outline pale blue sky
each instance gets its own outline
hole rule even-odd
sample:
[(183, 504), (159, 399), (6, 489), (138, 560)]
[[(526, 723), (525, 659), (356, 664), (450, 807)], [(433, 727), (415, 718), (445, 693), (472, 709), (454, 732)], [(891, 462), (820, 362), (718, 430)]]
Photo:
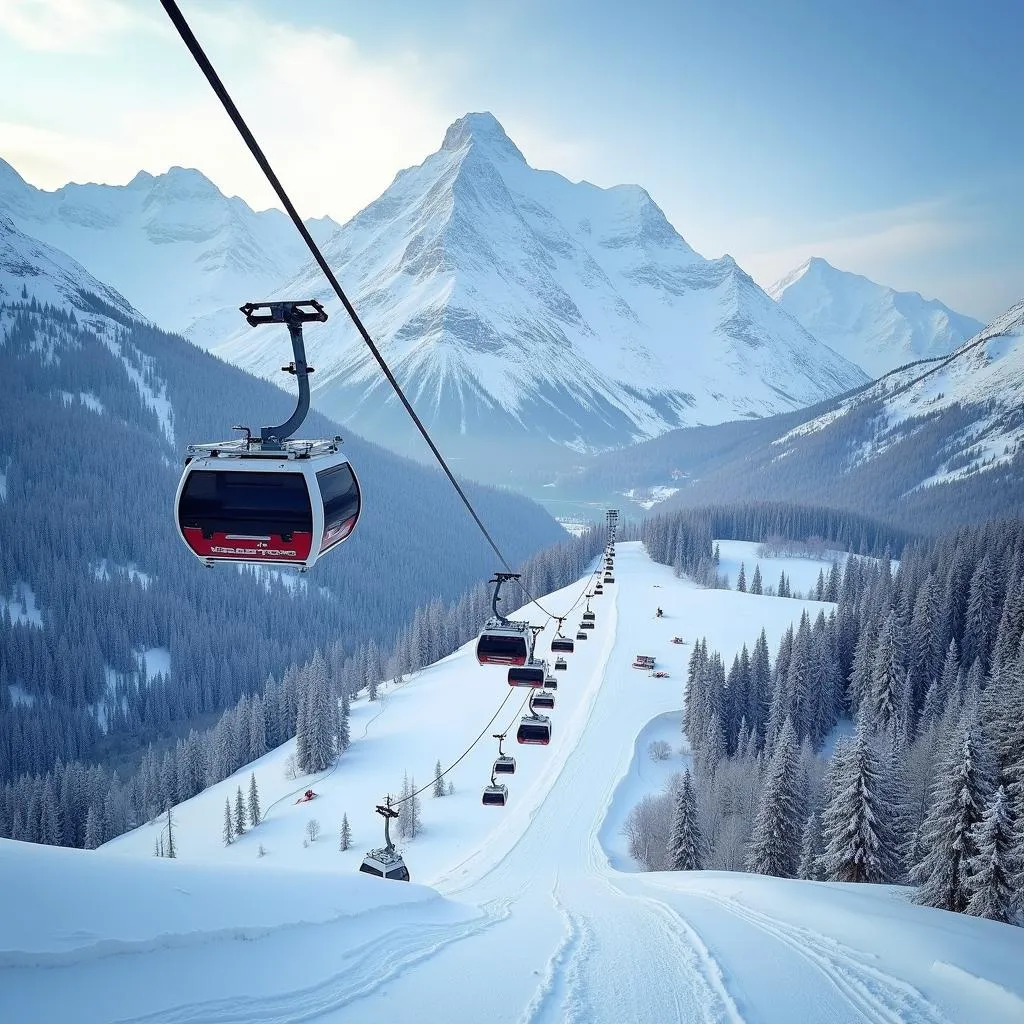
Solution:
[[(1024, 297), (1024, 72), (1020, 61), (1024, 0), (858, 0), (741, 0), (613, 3), (542, 0), (381, 0), (372, 4), (333, 0), (180, 1), (305, 212), (345, 218), (384, 190), (398, 168), (417, 162), (439, 145), (446, 124), (468, 110), (492, 109), (532, 164), (605, 185), (628, 181), (645, 185), (687, 241), (708, 257), (728, 252), (766, 286), (812, 254), (900, 289), (914, 289), (985, 320)], [(51, 189), (69, 179), (124, 182), (141, 167), (157, 173), (173, 163), (198, 166), (223, 188), (261, 206), (270, 198), (153, 0), (0, 0), (0, 153), (34, 183)]]

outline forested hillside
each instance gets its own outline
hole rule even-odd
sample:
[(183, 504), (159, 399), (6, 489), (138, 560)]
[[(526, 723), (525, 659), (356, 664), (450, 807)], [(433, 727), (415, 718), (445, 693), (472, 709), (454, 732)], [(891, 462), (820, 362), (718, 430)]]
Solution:
[[(692, 752), (692, 776), (663, 799), (677, 805), (665, 815), (652, 803), (639, 810), (641, 828), (674, 825), (650, 845), (657, 855), (649, 866), (700, 867), (833, 881), (916, 883), (919, 903), (1008, 921), (1014, 917), (1024, 846), (1024, 528), (1020, 521), (1002, 521), (908, 544), (896, 571), (889, 559), (848, 558), (844, 572), (836, 565), (815, 596), (838, 603), (835, 612), (803, 617), (797, 629), (789, 629), (772, 659), (762, 630), (728, 665), (704, 641), (693, 645), (684, 695), (684, 731)], [(664, 516), (648, 528), (648, 551), (669, 565), (676, 536), (688, 536), (690, 515)]]
[[(231, 424), (281, 422), (294, 403), (290, 396), (137, 319), (82, 287), (59, 305), (41, 305), (31, 290), (38, 286), (57, 299), (37, 247), (12, 266), (25, 296), (0, 300), (0, 372), (3, 378), (5, 431), (0, 441), (0, 525), (4, 538), (0, 588), (0, 779), (49, 769), (57, 759), (121, 755), (156, 737), (177, 733), (320, 649), (339, 641), (347, 651), (372, 639), (388, 647), (418, 607), (435, 598), (451, 600), (494, 570), (494, 556), (441, 475), (352, 436), (344, 445), (363, 483), (364, 513), (353, 538), (306, 577), (203, 568), (175, 535), (171, 507), (185, 442), (229, 437)], [(472, 486), (470, 496), (511, 560), (517, 562), (566, 535), (537, 505), (509, 493)], [(302, 429), (307, 436), (331, 436), (344, 430), (313, 414)], [(282, 329), (282, 362), (287, 360), (287, 337)]]
[[(370, 701), (378, 700), (378, 687), (446, 656), (476, 635), (490, 611), (490, 588), (480, 582), (457, 601), (447, 604), (437, 600), (417, 610), (390, 647), (382, 648), (373, 640), (353, 648), (338, 642), (243, 694), (209, 729), (193, 729), (173, 743), (148, 748), (137, 771), (129, 775), (77, 760), (56, 765), (52, 771), (24, 775), (0, 787), (0, 837), (91, 849), (191, 797), (296, 735), (296, 770), (301, 774), (321, 772), (350, 746), (349, 701), (362, 690)], [(545, 594), (580, 578), (604, 545), (604, 534), (595, 529), (578, 538), (568, 539), (530, 558), (523, 568), (522, 587), (531, 594)], [(240, 831), (259, 820), (259, 800), (254, 776), (244, 811), (239, 794), (234, 825)], [(509, 590), (515, 603), (523, 599), (522, 591)]]

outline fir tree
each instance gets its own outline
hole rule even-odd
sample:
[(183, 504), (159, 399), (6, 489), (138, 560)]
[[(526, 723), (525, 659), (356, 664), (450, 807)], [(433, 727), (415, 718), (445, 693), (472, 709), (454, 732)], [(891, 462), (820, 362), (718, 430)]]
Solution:
[(445, 785), (442, 770), (441, 761), (437, 760), (434, 771), (433, 798), (443, 797), (445, 794)]
[(1012, 921), (1016, 893), (1014, 881), (1020, 869), (1016, 852), (1016, 840), (1012, 812), (1004, 788), (1000, 785), (975, 829), (973, 837), (977, 852), (970, 861), (967, 885), (970, 895), (966, 908), (968, 914), (1007, 923)]
[(797, 872), (797, 878), (804, 880), (822, 880), (816, 864), (822, 852), (821, 831), (821, 825), (818, 813), (814, 810), (808, 818), (802, 833), (800, 862)]
[(745, 571), (745, 566), (743, 562), (741, 562), (737, 581), (736, 590), (739, 592), (747, 592), (747, 585)]
[(919, 886), (915, 896), (915, 902), (942, 909), (964, 912), (970, 897), (967, 876), (972, 861), (978, 854), (975, 838), (975, 830), (982, 817), (988, 793), (987, 780), (979, 760), (976, 738), (968, 726), (955, 735), (958, 739), (940, 765), (934, 783), (930, 810), (922, 828), (921, 845), (926, 852), (923, 859), (911, 868), (910, 879)]
[(88, 850), (93, 850), (98, 848), (103, 842), (102, 823), (102, 818), (95, 805), (90, 804), (87, 813), (85, 831), (84, 848)]
[(166, 856), (170, 859), (176, 859), (176, 849), (174, 839), (172, 812), (172, 805), (168, 803), (166, 814), (167, 814), (167, 833)]
[(351, 702), (349, 692), (347, 688), (342, 690), (339, 708), (337, 734), (337, 749), (344, 754), (351, 744), (350, 724)]
[(254, 772), (250, 776), (248, 803), (248, 818), (251, 826), (255, 826), (259, 824), (261, 819), (261, 811), (257, 785)]
[(415, 779), (411, 777), (410, 782), (410, 795), (408, 811), (409, 817), (409, 838), (414, 840), (422, 831), (421, 802), (417, 790)]
[(702, 870), (704, 862), (704, 842), (697, 816), (696, 800), (690, 772), (687, 768), (684, 773), (682, 782), (678, 789), (675, 811), (669, 845), (669, 867), (673, 870)]
[(231, 810), (230, 799), (226, 797), (225, 802), (223, 830), (222, 831), (222, 838), (225, 846), (229, 846), (233, 842), (234, 834), (234, 829)]
[(344, 852), (350, 849), (352, 842), (351, 830), (347, 816), (344, 812), (339, 833), (339, 848), (340, 852)]
[(900, 664), (901, 655), (895, 610), (890, 610), (885, 619), (878, 639), (872, 666), (871, 685), (867, 710), (872, 727), (895, 736), (899, 728), (905, 700), (906, 676)]
[(240, 836), (244, 834), (246, 830), (247, 820), (246, 805), (240, 784), (237, 788), (234, 813), (234, 830), (236, 835)]
[(750, 593), (756, 595), (763, 595), (763, 583), (759, 563), (756, 563), (749, 590)]
[(853, 744), (837, 752), (838, 758), (832, 774), (834, 792), (822, 815), (824, 848), (818, 863), (820, 878), (829, 881), (882, 883), (895, 880), (899, 873), (898, 845), (894, 829), (895, 810), (884, 787), (878, 755), (869, 738), (867, 728), (862, 718)]
[(795, 876), (799, 865), (801, 834), (804, 821), (804, 795), (800, 788), (799, 751), (792, 722), (786, 718), (778, 736), (769, 762), (760, 804), (755, 818), (750, 847), (747, 856), (747, 869), (753, 872), (790, 878)]

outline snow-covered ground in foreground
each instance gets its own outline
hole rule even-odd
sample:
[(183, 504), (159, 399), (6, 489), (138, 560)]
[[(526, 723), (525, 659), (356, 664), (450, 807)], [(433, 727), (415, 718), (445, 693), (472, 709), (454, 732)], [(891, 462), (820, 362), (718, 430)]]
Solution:
[[(297, 1021), (759, 1021), (1007, 1022), (1024, 1020), (1024, 931), (913, 906), (898, 888), (815, 884), (722, 873), (648, 874), (617, 871), (609, 831), (655, 764), (646, 757), (649, 738), (678, 732), (678, 709), (689, 646), (669, 642), (702, 635), (728, 659), (764, 625), (771, 645), (811, 602), (701, 589), (648, 560), (637, 544), (619, 545), (615, 583), (594, 603), (598, 627), (561, 677), (550, 748), (510, 747), (519, 763), (506, 810), (481, 808), (478, 794), (494, 744), (473, 752), (455, 771), (455, 796), (424, 801), (425, 834), (405, 847), (413, 879), (434, 889), (359, 877), (356, 855), (338, 854), (334, 827), (347, 808), (360, 852), (379, 838), (370, 808), (407, 768), (425, 782), (436, 757), (447, 764), (483, 726), (506, 689), (500, 670), (478, 668), (468, 648), (415, 675), (376, 706), (360, 701), (353, 708), (353, 744), (332, 776), (313, 785), (323, 796), (309, 806), (282, 799), (250, 836), (226, 850), (218, 845), (224, 796), (248, 778), (248, 770), (176, 810), (182, 861), (150, 858), (157, 826), (147, 826), (93, 854), (0, 843), (0, 1001), (6, 1019), (44, 1021), (144, 1020), (149, 1024)], [(289, 744), (254, 765), (265, 798), (309, 784), (280, 777)], [(662, 681), (629, 667), (635, 653), (652, 653), (671, 675)], [(306, 850), (301, 843), (302, 826), (315, 812), (326, 834)], [(543, 601), (559, 615), (576, 597), (570, 588)]]
[(720, 554), (719, 573), (728, 577), (730, 587), (735, 587), (742, 563), (748, 588), (756, 565), (760, 563), (764, 587), (777, 587), (781, 573), (785, 571), (792, 590), (805, 594), (812, 591), (822, 570), (827, 578), (833, 561), (838, 560), (841, 569), (847, 557), (846, 553), (828, 551), (824, 559), (817, 559), (798, 557), (764, 558), (759, 555), (760, 543), (734, 540), (716, 540)]

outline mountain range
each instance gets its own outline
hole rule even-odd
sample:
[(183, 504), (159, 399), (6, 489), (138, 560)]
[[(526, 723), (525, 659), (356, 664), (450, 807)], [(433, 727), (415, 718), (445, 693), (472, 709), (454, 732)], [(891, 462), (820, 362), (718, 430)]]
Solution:
[[(645, 190), (634, 185), (604, 189), (531, 168), (492, 114), (468, 114), (449, 127), (441, 147), (418, 166), (402, 171), (382, 196), (348, 222), (326, 245), (325, 253), (424, 420), (449, 448), (491, 477), (514, 460), (494, 460), (494, 445), (510, 440), (534, 456), (549, 444), (584, 452), (613, 447), (687, 423), (716, 422), (798, 408), (865, 382), (864, 372), (820, 343), (774, 303), (730, 257), (706, 261), (683, 240)], [(318, 370), (313, 397), (319, 407), (394, 446), (409, 436), (380, 372), (343, 316), (317, 334), (309, 353)], [(224, 319), (214, 318), (212, 328), (200, 320), (189, 335), (222, 357), (264, 376), (276, 375), (281, 361), (262, 339), (238, 326), (228, 338), (217, 338)], [(280, 288), (276, 294), (316, 294), (336, 313), (339, 307), (318, 273), (308, 272)]]
[(823, 259), (814, 256), (768, 289), (768, 293), (815, 337), (860, 366), (874, 379), (912, 361), (947, 355), (985, 326), (981, 322), (952, 310), (937, 300), (926, 300), (917, 292), (900, 292), (859, 275), (837, 269)]
[[(22, 231), (73, 257), (99, 279), (120, 291), (140, 313), (164, 329), (183, 332), (199, 317), (225, 305), (260, 298), (295, 273), (309, 254), (285, 214), (275, 209), (255, 213), (240, 197), (226, 197), (198, 170), (175, 167), (157, 177), (142, 171), (125, 186), (70, 183), (50, 193), (27, 184), (11, 165), (0, 159), (0, 213), (10, 218)], [(305, 222), (319, 242), (326, 241), (339, 227), (330, 217)]]
[(920, 529), (940, 529), (1018, 513), (1024, 500), (1024, 301), (1011, 308), (948, 356), (921, 361), (890, 373), (850, 395), (800, 412), (750, 421), (674, 431), (640, 445), (595, 457), (574, 473), (565, 474), (549, 493), (553, 500), (627, 492), (649, 507), (757, 500), (809, 502), (856, 510)]

